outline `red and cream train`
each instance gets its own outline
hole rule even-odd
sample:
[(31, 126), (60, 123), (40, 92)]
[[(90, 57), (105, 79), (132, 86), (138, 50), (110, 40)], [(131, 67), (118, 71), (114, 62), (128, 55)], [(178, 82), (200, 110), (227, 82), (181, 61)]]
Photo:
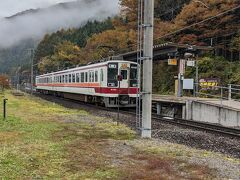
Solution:
[[(66, 98), (78, 100), (86, 102), (95, 103), (101, 104), (107, 107), (118, 107), (118, 95), (119, 97), (119, 103), (121, 107), (132, 107), (136, 106), (136, 97), (138, 92), (137, 77), (137, 70), (138, 66), (137, 63), (127, 61), (119, 60), (109, 60), (111, 61), (102, 62), (57, 72), (41, 75), (36, 77), (36, 88), (39, 92), (48, 94), (52, 94)], [(122, 81), (118, 84), (118, 75), (121, 75)]]

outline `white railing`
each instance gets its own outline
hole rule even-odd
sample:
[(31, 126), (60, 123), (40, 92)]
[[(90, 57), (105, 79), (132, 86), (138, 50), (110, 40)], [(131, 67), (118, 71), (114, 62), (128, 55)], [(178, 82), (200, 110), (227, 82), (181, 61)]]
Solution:
[[(213, 98), (220, 99), (221, 101), (225, 100), (229, 100), (238, 101), (240, 102), (240, 85), (230, 84), (229, 83), (228, 87), (219, 86), (215, 86), (211, 89), (197, 91), (195, 92), (197, 96), (207, 96), (209, 98)], [(195, 84), (195, 87), (200, 87), (200, 84)]]
[[(235, 100), (233, 96), (236, 95), (240, 97), (240, 85), (230, 84), (228, 86), (228, 100), (233, 100), (231, 99)], [(239, 97), (237, 100), (239, 101)]]

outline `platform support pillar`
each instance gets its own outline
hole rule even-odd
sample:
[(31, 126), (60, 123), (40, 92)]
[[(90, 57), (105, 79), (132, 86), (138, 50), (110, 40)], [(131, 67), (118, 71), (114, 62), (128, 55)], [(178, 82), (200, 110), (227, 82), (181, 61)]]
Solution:
[(186, 106), (184, 104), (182, 107), (182, 119), (186, 119)]
[(161, 104), (159, 103), (157, 103), (157, 115), (161, 115)]
[(192, 101), (186, 101), (186, 114), (185, 117), (186, 115), (186, 120), (192, 120)]

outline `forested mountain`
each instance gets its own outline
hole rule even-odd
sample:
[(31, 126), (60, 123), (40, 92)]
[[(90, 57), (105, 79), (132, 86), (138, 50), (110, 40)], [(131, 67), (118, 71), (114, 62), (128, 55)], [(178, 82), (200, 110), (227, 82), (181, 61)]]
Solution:
[[(200, 77), (213, 77), (217, 76), (221, 77), (223, 85), (230, 82), (240, 84), (240, 67), (239, 62), (235, 61), (239, 58), (240, 40), (240, 10), (228, 11), (240, 5), (240, 0), (234, 0), (229, 1), (221, 0), (204, 0), (200, 1), (190, 0), (155, 0), (155, 19), (154, 42), (156, 44), (169, 41), (179, 43), (183, 43), (195, 45), (213, 45), (216, 49), (216, 55), (221, 55), (226, 58), (206, 58), (201, 62), (202, 68), (200, 72)], [(103, 22), (92, 21), (87, 23), (83, 28), (77, 28), (63, 29), (51, 34), (47, 34), (41, 41), (36, 48), (35, 63), (38, 63), (38, 72), (41, 73), (54, 71), (101, 59), (103, 57), (129, 51), (136, 50), (137, 30), (137, 11), (138, 1), (134, 0), (120, 0), (121, 12), (119, 16), (107, 20)], [(155, 91), (165, 93), (174, 88), (174, 79), (177, 69), (158, 62), (154, 67), (154, 81), (159, 83), (154, 84)], [(189, 75), (194, 75), (194, 72), (189, 71)], [(218, 66), (213, 63), (221, 62)], [(218, 14), (229, 11), (223, 15)], [(228, 68), (228, 72), (222, 70)], [(207, 21), (208, 18), (212, 18)]]
[(88, 63), (86, 58), (82, 52), (81, 48), (85, 47), (88, 39), (94, 34), (97, 34), (102, 32), (113, 28), (112, 22), (110, 18), (105, 21), (101, 22), (93, 21), (95, 22), (89, 22), (81, 28), (64, 30), (63, 29), (52, 34), (51, 35), (47, 34), (44, 38), (39, 44), (35, 54), (35, 63), (39, 63), (40, 61), (39, 68), (41, 72), (50, 72), (55, 70), (62, 69), (83, 63)]
[[(109, 17), (111, 17), (117, 14), (119, 10), (118, 7), (118, 0), (72, 0), (72, 2), (61, 3), (48, 7), (40, 9), (32, 9), (21, 12), (9, 17), (5, 18), (0, 18), (0, 73), (15, 73), (15, 70), (19, 65), (24, 66), (29, 64), (29, 56), (26, 61), (25, 50), (29, 48), (35, 48), (44, 36), (46, 33), (50, 33), (58, 31), (61, 31), (62, 28), (69, 29), (77, 29), (85, 25), (89, 21), (93, 22), (96, 20), (100, 22), (105, 20)], [(84, 38), (75, 37), (71, 37), (79, 40), (73, 41), (79, 44), (82, 42), (77, 42)], [(104, 28), (103, 26), (98, 28)], [(92, 33), (86, 33), (87, 35)]]
[(32, 39), (28, 39), (28, 40), (21, 41), (21, 43), (10, 48), (0, 50), (0, 73), (5, 73), (11, 75), (17, 74), (16, 73), (17, 69), (21, 67), (22, 71), (29, 69), (31, 63), (30, 56), (27, 50), (30, 48), (35, 47), (37, 43), (37, 41)]

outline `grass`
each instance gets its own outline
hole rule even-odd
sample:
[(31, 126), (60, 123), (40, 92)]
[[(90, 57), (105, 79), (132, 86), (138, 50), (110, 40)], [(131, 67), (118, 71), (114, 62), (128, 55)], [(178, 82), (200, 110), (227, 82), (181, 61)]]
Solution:
[[(111, 138), (116, 139), (132, 139), (136, 134), (123, 125), (118, 126), (114, 123), (101, 123), (98, 117), (99, 123), (93, 126), (83, 122), (65, 123), (61, 120), (72, 118), (76, 116), (85, 117), (91, 116), (85, 111), (68, 109), (53, 103), (45, 101), (35, 97), (26, 96), (24, 97), (16, 97), (7, 92), (5, 95), (9, 100), (7, 104), (7, 110), (8, 116), (6, 120), (0, 119), (0, 133), (1, 137), (0, 152), (0, 178), (7, 179), (14, 179), (21, 178), (25, 179), (32, 178), (62, 178), (64, 177), (72, 179), (81, 177), (82, 178), (92, 178), (96, 179), (115, 178), (118, 176), (118, 170), (110, 167), (108, 168), (102, 168), (101, 165), (85, 169), (83, 172), (70, 170), (66, 165), (71, 157), (72, 150), (67, 148), (69, 144), (74, 144), (77, 138), (83, 139), (107, 139)], [(90, 149), (81, 150), (81, 153), (87, 158)], [(70, 130), (74, 130), (72, 135)], [(88, 142), (84, 142), (82, 145), (86, 144)], [(3, 106), (1, 101), (0, 106)], [(74, 147), (75, 149), (80, 147)]]
[[(8, 94), (6, 95), (9, 97), (8, 106), (8, 116), (5, 121), (1, 120), (0, 123), (1, 145), (0, 146), (0, 177), (4, 179), (6, 178), (11, 179), (20, 178), (25, 178), (52, 177), (52, 172), (56, 172), (54, 174), (55, 177), (62, 177), (62, 170), (60, 165), (65, 161), (62, 155), (62, 149), (65, 142), (53, 142), (51, 139), (52, 132), (62, 129), (61, 125), (55, 122), (51, 121), (41, 121), (40, 118), (36, 121), (37, 117), (32, 117), (42, 111), (38, 107), (38, 103), (32, 102), (26, 98), (17, 99)], [(44, 114), (42, 117), (47, 119)], [(27, 108), (29, 104), (31, 107)]]

